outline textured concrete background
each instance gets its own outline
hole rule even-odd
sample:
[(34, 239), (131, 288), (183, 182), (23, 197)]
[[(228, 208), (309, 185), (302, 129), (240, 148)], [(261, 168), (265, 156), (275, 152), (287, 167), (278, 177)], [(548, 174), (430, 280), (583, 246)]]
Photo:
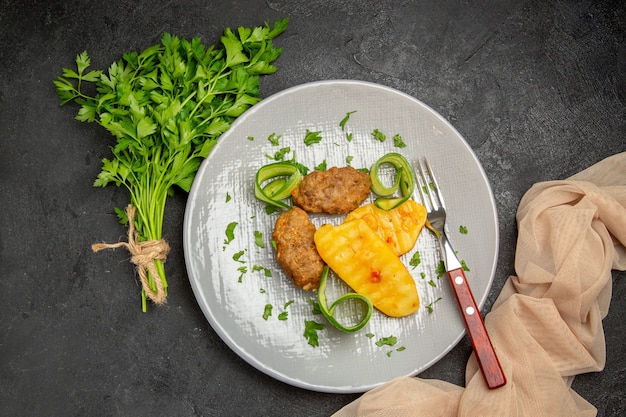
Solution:
[[(231, 351), (211, 329), (195, 301), (185, 270), (181, 235), (186, 196), (180, 192), (168, 201), (165, 234), (172, 248), (167, 264), (170, 292), (167, 307), (139, 311), (137, 282), (123, 250), (92, 255), (90, 245), (96, 241), (117, 241), (125, 234), (111, 210), (128, 204), (124, 190), (113, 187), (94, 189), (91, 185), (112, 140), (101, 127), (74, 122), (75, 107), (59, 107), (52, 81), (83, 50), (89, 51), (93, 68), (105, 68), (124, 53), (158, 43), (163, 31), (215, 43), (225, 27), (250, 26), (289, 17), (289, 30), (274, 42), (285, 49), (276, 74), (261, 79), (262, 96), (309, 81), (337, 78), (367, 80), (399, 89), (427, 103), (452, 123), (470, 143), (484, 167), (493, 188), (499, 214), (501, 244), (496, 280), (485, 309), (489, 309), (507, 276), (512, 274), (516, 234), (515, 213), (520, 198), (534, 182), (564, 178), (610, 155), (626, 150), (626, 7), (624, 1), (379, 1), (364, 0), (344, 1), (187, 1), (72, 1), (0, 0), (0, 335), (0, 416), (132, 416), (329, 415), (358, 396), (309, 392), (278, 382), (252, 368)], [(625, 273), (614, 272), (614, 297), (605, 325), (608, 364), (603, 372), (576, 377), (573, 387), (598, 408), (599, 417), (626, 415), (626, 324)], [(467, 339), (421, 376), (462, 384), (465, 362), (471, 352)]]

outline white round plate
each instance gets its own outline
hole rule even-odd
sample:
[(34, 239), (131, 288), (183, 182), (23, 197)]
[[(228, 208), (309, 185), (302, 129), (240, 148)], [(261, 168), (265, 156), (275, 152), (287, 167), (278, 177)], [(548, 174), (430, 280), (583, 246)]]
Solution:
[[(198, 303), (212, 327), (232, 350), (254, 367), (275, 378), (295, 386), (320, 392), (351, 393), (364, 392), (396, 377), (416, 375), (439, 360), (458, 343), (465, 333), (464, 325), (446, 277), (437, 278), (436, 268), (441, 258), (434, 237), (425, 229), (413, 250), (401, 258), (407, 263), (418, 250), (422, 261), (417, 267), (407, 266), (415, 279), (422, 305), (415, 314), (404, 318), (389, 318), (376, 310), (364, 330), (352, 334), (340, 332), (311, 310), (311, 302), (316, 301), (316, 292), (305, 291), (293, 285), (276, 262), (271, 237), (277, 213), (266, 214), (265, 205), (254, 197), (254, 173), (282, 148), (289, 148), (286, 159), (292, 158), (311, 169), (325, 161), (327, 167), (351, 165), (356, 168), (368, 168), (387, 152), (400, 152), (413, 163), (425, 155), (435, 171), (449, 210), (448, 227), (451, 241), (469, 269), (467, 275), (479, 306), (485, 301), (494, 277), (498, 245), (498, 229), (494, 199), (482, 167), (464, 139), (448, 122), (425, 104), (406, 94), (384, 86), (360, 81), (335, 80), (309, 83), (285, 90), (265, 99), (240, 116), (220, 139), (211, 154), (201, 165), (189, 195), (184, 222), (184, 251), (189, 278)], [(305, 321), (315, 321), (324, 325), (324, 329), (317, 332), (319, 346), (313, 347), (304, 336)], [(330, 275), (327, 293), (330, 302), (348, 289), (336, 276)], [(311, 215), (312, 221), (318, 226), (325, 222), (341, 222), (342, 216)], [(308, 146), (303, 142), (307, 131), (321, 133), (322, 141)], [(376, 140), (371, 133), (376, 129), (386, 135), (386, 141)], [(395, 147), (393, 138), (399, 134), (407, 147)], [(393, 345), (379, 343), (392, 337), (398, 341)], [(353, 112), (343, 127), (339, 124), (349, 112)], [(268, 139), (280, 136), (277, 147)], [(235, 225), (231, 236), (226, 235), (229, 225)], [(269, 305), (272, 315), (263, 317)], [(461, 225), (468, 233), (461, 233)]]

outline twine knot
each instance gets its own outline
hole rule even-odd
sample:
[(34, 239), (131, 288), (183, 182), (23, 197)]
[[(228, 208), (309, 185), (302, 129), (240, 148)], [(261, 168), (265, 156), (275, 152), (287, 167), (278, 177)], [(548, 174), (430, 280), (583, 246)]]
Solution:
[[(155, 304), (159, 305), (165, 302), (167, 294), (154, 263), (155, 260), (165, 261), (170, 248), (167, 242), (164, 239), (143, 241), (137, 241), (138, 232), (135, 229), (134, 221), (136, 209), (133, 205), (129, 204), (126, 209), (129, 224), (128, 233), (128, 242), (120, 242), (112, 244), (106, 243), (97, 243), (92, 245), (92, 250), (95, 252), (105, 249), (113, 249), (125, 246), (131, 255), (130, 261), (135, 264), (143, 289), (146, 294)], [(150, 287), (148, 274), (153, 277), (156, 291)]]

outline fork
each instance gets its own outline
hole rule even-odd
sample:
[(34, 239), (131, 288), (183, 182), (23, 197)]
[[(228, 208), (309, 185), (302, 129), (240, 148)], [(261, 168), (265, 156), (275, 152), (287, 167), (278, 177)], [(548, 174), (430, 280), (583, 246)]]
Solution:
[(425, 158), (423, 166), (418, 158), (417, 167), (417, 187), (423, 203), (427, 211), (427, 225), (438, 238), (450, 283), (460, 308), (475, 355), (487, 385), (491, 389), (500, 387), (506, 384), (506, 379), (488, 334), (461, 264), (445, 232), (446, 210), (441, 191), (430, 165)]

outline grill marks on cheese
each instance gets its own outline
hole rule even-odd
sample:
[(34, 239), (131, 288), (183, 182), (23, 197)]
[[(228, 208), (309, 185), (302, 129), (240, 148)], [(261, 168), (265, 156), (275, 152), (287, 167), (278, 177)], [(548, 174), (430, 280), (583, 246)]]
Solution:
[(336, 226), (327, 224), (322, 226), (315, 232), (314, 239), (319, 254), (332, 270), (355, 291), (369, 298), (374, 306), (388, 316), (397, 317), (407, 316), (415, 312), (421, 306), (414, 280), (402, 262), (387, 243), (380, 239), (378, 235), (371, 229), (363, 219), (355, 219)]
[(414, 246), (425, 224), (427, 213), (423, 205), (412, 200), (407, 200), (406, 202), (391, 210), (383, 210), (377, 207), (373, 204), (368, 204), (360, 207), (348, 214), (344, 222), (346, 222), (356, 219), (363, 219), (366, 223), (383, 241), (387, 243), (396, 255), (400, 256), (410, 251)]

